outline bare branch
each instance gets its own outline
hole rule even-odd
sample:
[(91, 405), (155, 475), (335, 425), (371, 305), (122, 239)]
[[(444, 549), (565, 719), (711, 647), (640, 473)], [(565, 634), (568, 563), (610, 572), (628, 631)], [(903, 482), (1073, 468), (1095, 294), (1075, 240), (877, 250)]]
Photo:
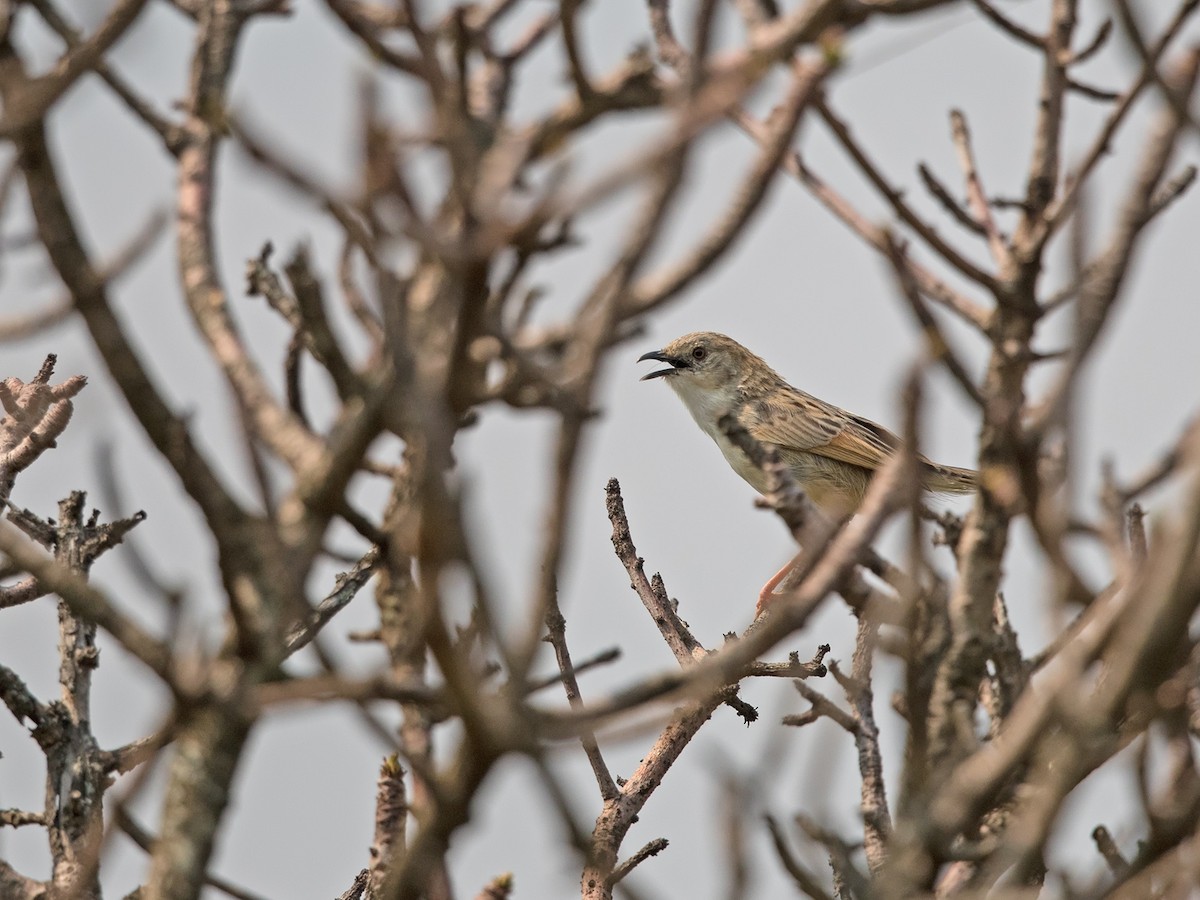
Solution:
[(13, 83), (6, 91), (4, 119), (0, 121), (0, 136), (12, 139), (42, 119), (51, 106), (82, 76), (96, 67), (105, 53), (129, 30), (145, 5), (146, 0), (120, 0), (93, 35), (82, 42), (68, 42), (69, 49), (50, 72), (42, 76)]
[(669, 841), (663, 838), (657, 838), (647, 843), (627, 859), (621, 862), (614, 870), (609, 880), (610, 886), (614, 886), (622, 880), (638, 865), (651, 857), (656, 856), (669, 846)]

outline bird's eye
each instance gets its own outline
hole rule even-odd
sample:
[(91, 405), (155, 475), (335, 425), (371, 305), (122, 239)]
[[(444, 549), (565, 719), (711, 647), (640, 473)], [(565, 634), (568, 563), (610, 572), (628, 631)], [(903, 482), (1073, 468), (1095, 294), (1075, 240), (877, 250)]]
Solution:
[(706, 355), (706, 349), (702, 346), (695, 346), (691, 352), (691, 355), (694, 360), (699, 361), (703, 360)]

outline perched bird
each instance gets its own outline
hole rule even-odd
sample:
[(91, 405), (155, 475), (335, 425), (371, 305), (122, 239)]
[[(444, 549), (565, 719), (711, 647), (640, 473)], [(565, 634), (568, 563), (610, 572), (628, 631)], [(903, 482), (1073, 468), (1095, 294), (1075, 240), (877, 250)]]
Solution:
[[(874, 473), (902, 446), (899, 438), (882, 426), (827, 403), (788, 384), (759, 357), (726, 335), (713, 332), (694, 332), (678, 338), (659, 350), (644, 354), (638, 361), (654, 360), (666, 363), (667, 367), (646, 374), (641, 380), (663, 378), (675, 390), (701, 429), (713, 439), (735, 472), (762, 494), (766, 491), (766, 476), (727, 435), (718, 423), (728, 413), (756, 440), (776, 446), (781, 459), (812, 502), (836, 522), (852, 515), (862, 502)], [(919, 456), (925, 489), (935, 493), (967, 493), (976, 489), (977, 473), (972, 470), (941, 465)], [(790, 563), (763, 587), (759, 600), (760, 610), (791, 567)]]

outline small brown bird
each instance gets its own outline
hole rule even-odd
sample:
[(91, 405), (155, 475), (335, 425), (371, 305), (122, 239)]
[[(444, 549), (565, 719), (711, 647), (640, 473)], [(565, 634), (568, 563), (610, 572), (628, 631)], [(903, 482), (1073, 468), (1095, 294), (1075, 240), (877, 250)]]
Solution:
[[(653, 360), (667, 363), (669, 367), (648, 373), (641, 380), (663, 377), (681, 399), (701, 429), (713, 439), (735, 472), (762, 494), (767, 489), (764, 473), (732, 442), (718, 424), (723, 415), (730, 414), (758, 441), (777, 446), (780, 457), (809, 498), (826, 514), (837, 522), (853, 514), (862, 502), (874, 473), (902, 446), (899, 438), (882, 426), (827, 403), (788, 384), (759, 357), (726, 335), (713, 332), (694, 332), (678, 338), (659, 350), (644, 354), (638, 361)], [(925, 488), (934, 493), (970, 493), (977, 485), (977, 473), (972, 470), (941, 465), (920, 456)], [(790, 563), (764, 586), (759, 599), (760, 610), (791, 568)]]

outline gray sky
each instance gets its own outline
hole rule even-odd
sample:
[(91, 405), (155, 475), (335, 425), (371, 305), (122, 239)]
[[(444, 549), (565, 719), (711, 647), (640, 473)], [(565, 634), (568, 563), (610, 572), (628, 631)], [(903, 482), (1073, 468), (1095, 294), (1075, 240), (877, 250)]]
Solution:
[[(610, 355), (579, 479), (562, 600), (576, 657), (620, 645), (622, 661), (582, 679), (585, 699), (675, 665), (611, 552), (602, 494), (608, 476), (620, 477), (638, 550), (681, 602), (681, 613), (708, 647), (749, 624), (759, 586), (788, 556), (790, 540), (773, 516), (753, 508), (753, 497), (662, 382), (639, 383), (638, 355), (692, 329), (723, 330), (751, 347), (798, 387), (894, 428), (899, 425), (898, 387), (922, 346), (882, 262), (797, 185), (782, 176), (761, 215), (722, 267), (646, 324), (646, 335)], [(1037, 98), (1037, 60), (962, 7), (896, 26), (873, 26), (853, 37), (830, 98), (892, 178), (931, 216), (936, 210), (917, 185), (914, 167), (923, 160), (959, 190), (946, 112), (959, 106), (970, 119), (985, 184), (993, 194), (1020, 194)], [(270, 716), (255, 732), (217, 856), (216, 871), (269, 897), (333, 897), (367, 861), (380, 747), (345, 709), (311, 708)], [(759, 780), (755, 803), (783, 818), (803, 809), (855, 834), (858, 795), (853, 745), (823, 722), (800, 731), (781, 730), (778, 717), (806, 707), (789, 685), (750, 683), (742, 694), (764, 714), (750, 730), (722, 707), (652, 798), (624, 850), (665, 835), (672, 847), (641, 866), (632, 882), (649, 897), (724, 897), (721, 789), (727, 774)], [(1197, 197), (1189, 194), (1153, 228), (1118, 311), (1091, 364), (1079, 422), (1080, 510), (1093, 512), (1099, 460), (1111, 457), (1126, 476), (1155, 460), (1198, 408)], [(169, 472), (150, 455), (80, 327), (72, 324), (0, 351), (0, 376), (31, 377), (47, 352), (59, 353), (58, 375), (85, 374), (91, 379), (60, 446), (19, 479), (13, 500), (46, 516), (69, 489), (84, 488), (103, 510), (93, 453), (101, 441), (113, 445), (127, 509), (150, 513), (135, 538), (167, 579), (187, 586), (192, 621), (211, 631), (219, 608), (209, 543)], [(337, 24), (315, 3), (298, 0), (296, 16), (254, 25), (242, 49), (232, 94), (235, 109), (330, 185), (347, 191), (354, 185), (355, 89), (365, 61)], [(91, 244), (103, 258), (127, 242), (154, 212), (172, 209), (173, 171), (160, 147), (92, 79), (72, 91), (51, 122), (55, 145)], [(550, 417), (490, 407), (458, 447), (480, 556), (497, 575), (503, 608), (519, 623), (529, 603), (549, 459)], [(119, 287), (119, 309), (176, 408), (189, 411), (213, 456), (250, 491), (227, 391), (191, 327), (177, 286), (169, 228), (151, 254)], [(579, 867), (524, 762), (510, 762), (493, 773), (452, 855), (456, 888), (466, 897), (499, 871), (514, 871), (520, 898), (562, 897), (576, 891)], [(287, 335), (259, 300), (240, 298), (244, 261), (271, 239), (282, 258), (304, 240), (327, 276), (337, 264), (337, 233), (310, 205), (290, 195), (233, 149), (226, 149), (217, 217), (223, 269), (240, 318), (269, 371), (279, 374)], [(120, 70), (165, 109), (184, 92), (191, 26), (171, 11), (154, 4), (113, 57)], [(94, 695), (96, 733), (106, 747), (139, 737), (157, 723), (164, 699), (148, 677), (105, 639)], [(688, 198), (672, 219), (671, 249), (685, 248), (720, 209), (756, 148), (728, 125), (708, 139), (689, 176)], [(586, 245), (540, 273), (550, 290), (542, 315), (566, 317), (616, 248), (631, 205), (619, 198), (580, 226)], [(45, 699), (57, 693), (53, 604), (45, 600), (4, 612), (0, 654)], [(924, 450), (943, 462), (970, 466), (978, 423), (947, 378), (936, 372), (928, 382)], [(592, 67), (604, 72), (649, 35), (643, 4), (611, 0), (591, 5), (581, 20)], [(1027, 650), (1043, 640), (1048, 617), (1040, 559), (1022, 538), (1012, 550), (1005, 590)], [(0, 806), (41, 806), (41, 755), (9, 716), (0, 716)], [(1083, 850), (1100, 813), (1120, 840), (1134, 833), (1115, 813), (1133, 785), (1101, 773), (1089, 785), (1105, 805), (1074, 804), (1060, 865)], [(0, 316), (58, 295), (39, 257), (27, 252), (2, 261)], [(800, 141), (813, 167), (880, 221), (885, 212), (812, 122)], [(1148, 122), (1142, 108), (1106, 165), (1093, 234), (1102, 240)], [(586, 179), (630, 153), (653, 132), (649, 121), (604, 129), (578, 152), (577, 173)], [(375, 609), (365, 592), (326, 631), (344, 660), (367, 671), (383, 662), (381, 651), (345, 643), (346, 632), (375, 625)], [(118, 548), (97, 565), (94, 578), (147, 623), (161, 622), (161, 611), (139, 593)], [(806, 657), (823, 641), (848, 660), (854, 631), (848, 611), (833, 601), (791, 648)], [(578, 821), (588, 827), (599, 808), (598, 794), (579, 748), (564, 744), (555, 762), (570, 784)], [(42, 831), (0, 831), (0, 853), (35, 876), (47, 864)], [(753, 897), (790, 895), (752, 814)], [(118, 837), (103, 879), (110, 897), (132, 890), (146, 860)], [(533, 61), (521, 109), (540, 109), (561, 79), (561, 60), (544, 50)], [(1123, 88), (1136, 64), (1118, 39), (1085, 72), (1099, 86)], [(652, 729), (604, 742), (612, 770), (628, 775), (654, 737)], [(1084, 147), (1106, 107), (1075, 99), (1066, 118), (1073, 149)], [(891, 772), (897, 770), (902, 724), (882, 693), (875, 698)], [(410, 96), (396, 89), (392, 108), (411, 126), (421, 120)], [(1031, 25), (1044, 22), (1046, 2), (1020, 2), (1013, 10)], [(955, 330), (977, 371), (987, 359), (981, 341)], [(1090, 36), (1106, 4), (1086, 4), (1081, 34)], [(1061, 316), (1043, 343), (1048, 349), (1070, 322)], [(152, 826), (158, 804), (151, 798), (137, 807)], [(366, 483), (363, 496), (383, 500), (381, 485)], [(10, 218), (3, 234), (20, 234), (25, 224)], [(49, 61), (54, 45), (30, 34)]]

